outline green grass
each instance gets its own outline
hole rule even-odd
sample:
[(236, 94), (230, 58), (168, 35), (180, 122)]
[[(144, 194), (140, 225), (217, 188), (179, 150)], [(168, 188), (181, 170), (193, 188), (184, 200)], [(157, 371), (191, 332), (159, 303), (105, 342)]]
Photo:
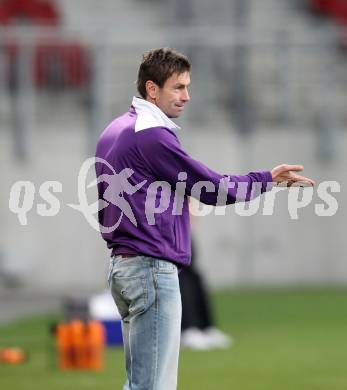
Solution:
[[(179, 382), (179, 390), (347, 390), (347, 289), (302, 289), (300, 290), (285, 290), (221, 291), (212, 296), (219, 327), (234, 336), (236, 344), (230, 349), (205, 352), (181, 351)], [(0, 366), (0, 388), (10, 390), (121, 389), (124, 381), (123, 355), (121, 349), (107, 349), (105, 356), (105, 368), (102, 373), (70, 372), (61, 373), (55, 367), (52, 345), (48, 329), (50, 322), (57, 320), (57, 315), (23, 320), (12, 324), (0, 327), (0, 346), (9, 345), (17, 345), (23, 347), (29, 354), (29, 361), (21, 366)]]

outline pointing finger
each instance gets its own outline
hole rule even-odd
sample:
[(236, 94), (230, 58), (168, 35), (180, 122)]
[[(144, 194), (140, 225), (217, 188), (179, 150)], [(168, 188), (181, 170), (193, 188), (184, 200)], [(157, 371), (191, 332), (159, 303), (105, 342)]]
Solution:
[(285, 170), (290, 171), (302, 171), (304, 169), (303, 165), (287, 165), (287, 164), (284, 166)]
[(305, 184), (305, 183), (313, 186), (316, 183), (313, 180), (303, 176), (295, 174), (292, 174), (290, 178), (292, 181)]

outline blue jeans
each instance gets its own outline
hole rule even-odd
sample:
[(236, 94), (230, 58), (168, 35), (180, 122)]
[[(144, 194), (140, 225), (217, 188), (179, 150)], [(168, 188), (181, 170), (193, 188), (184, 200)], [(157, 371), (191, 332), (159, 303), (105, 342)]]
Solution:
[(122, 318), (122, 328), (127, 376), (127, 381), (122, 390), (175, 390), (177, 386), (177, 377), (180, 343), (181, 315), (182, 311), (177, 266), (167, 261), (144, 256), (125, 258), (116, 256), (111, 258), (109, 282), (111, 287), (112, 295)]

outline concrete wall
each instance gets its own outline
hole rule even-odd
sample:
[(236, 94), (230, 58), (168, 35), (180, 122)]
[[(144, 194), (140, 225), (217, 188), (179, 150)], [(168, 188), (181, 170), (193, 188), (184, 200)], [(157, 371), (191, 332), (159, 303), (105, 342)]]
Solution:
[[(281, 284), (347, 281), (346, 243), (344, 231), (346, 216), (345, 176), (346, 156), (346, 133), (339, 134), (339, 148), (336, 160), (328, 164), (319, 160), (315, 152), (316, 134), (308, 129), (259, 129), (247, 140), (242, 139), (230, 128), (195, 128), (184, 123), (181, 137), (184, 145), (191, 154), (218, 171), (225, 174), (242, 173), (258, 169), (269, 169), (282, 162), (305, 164), (305, 173), (319, 183), (324, 180), (335, 180), (341, 183), (341, 193), (334, 194), (340, 206), (334, 217), (317, 217), (314, 210), (314, 204), (323, 202), (318, 198), (316, 191), (311, 204), (298, 212), (299, 220), (292, 220), (289, 215), (287, 192), (278, 193), (273, 216), (262, 216), (260, 212), (252, 217), (240, 217), (235, 211), (235, 206), (229, 206), (225, 216), (210, 215), (196, 218), (194, 232), (198, 245), (199, 267), (205, 272), (208, 282), (214, 286), (242, 284)], [(10, 129), (2, 127), (0, 131), (0, 159), (2, 182), (0, 197), (0, 246), (2, 253), (2, 270), (17, 276), (26, 287), (34, 290), (61, 291), (73, 289), (91, 291), (104, 288), (108, 262), (108, 253), (98, 233), (91, 228), (81, 213), (68, 207), (69, 203), (78, 203), (77, 192), (77, 177), (81, 164), (87, 156), (85, 130), (80, 122), (65, 126), (37, 127), (34, 132), (32, 158), (25, 166), (12, 159)], [(27, 216), (28, 226), (21, 226), (16, 215), (9, 210), (8, 202), (11, 187), (17, 180), (31, 180), (37, 189), (33, 207)], [(48, 180), (56, 180), (62, 183), (62, 193), (57, 195), (61, 206), (58, 216), (44, 218), (36, 213), (36, 205), (43, 202), (38, 193), (40, 184)], [(95, 188), (87, 192), (91, 203), (95, 196)]]

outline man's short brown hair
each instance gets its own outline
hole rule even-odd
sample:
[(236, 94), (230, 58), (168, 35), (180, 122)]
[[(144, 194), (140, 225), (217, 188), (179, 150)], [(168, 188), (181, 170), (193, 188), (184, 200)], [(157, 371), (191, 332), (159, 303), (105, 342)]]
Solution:
[(138, 73), (137, 86), (138, 91), (143, 98), (146, 98), (146, 81), (151, 80), (161, 88), (169, 77), (176, 73), (180, 74), (186, 71), (190, 72), (191, 66), (190, 62), (186, 56), (170, 48), (158, 48), (150, 51), (144, 54), (142, 62), (140, 65)]

